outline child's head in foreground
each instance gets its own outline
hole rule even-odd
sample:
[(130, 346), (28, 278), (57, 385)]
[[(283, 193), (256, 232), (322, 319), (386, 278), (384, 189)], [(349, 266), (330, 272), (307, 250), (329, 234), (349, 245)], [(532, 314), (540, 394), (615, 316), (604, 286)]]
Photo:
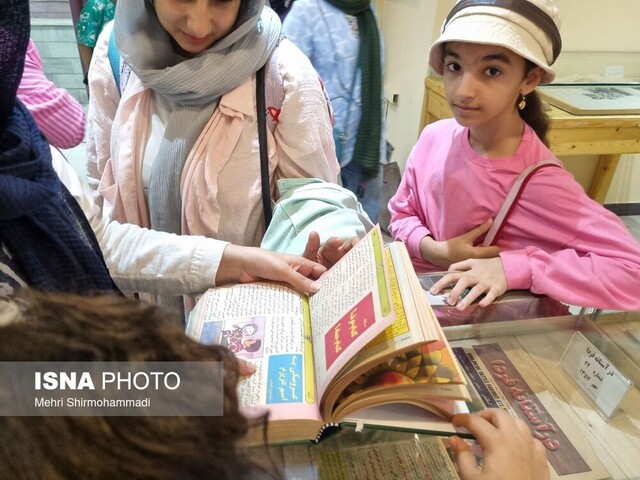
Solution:
[(223, 362), (225, 373), (223, 389), (210, 398), (211, 402), (224, 401), (224, 416), (195, 416), (0, 416), (0, 471), (5, 475), (1, 478), (52, 480), (128, 478), (133, 479), (273, 479), (276, 475), (254, 463), (239, 446), (252, 422), (240, 413), (236, 388), (239, 373), (237, 360), (229, 350), (219, 346), (201, 344), (188, 337), (172, 318), (155, 306), (113, 295), (90, 297), (62, 294), (46, 294), (24, 291), (22, 297), (12, 300), (0, 299), (0, 362)]

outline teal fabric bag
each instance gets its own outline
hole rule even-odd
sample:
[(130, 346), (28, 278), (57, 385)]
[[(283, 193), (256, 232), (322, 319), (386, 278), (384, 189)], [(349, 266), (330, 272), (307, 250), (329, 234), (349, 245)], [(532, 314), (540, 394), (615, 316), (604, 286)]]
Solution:
[(373, 226), (354, 194), (350, 191), (338, 185), (317, 179), (282, 179), (277, 182), (280, 196), (273, 209), (273, 218), (262, 240), (261, 247), (274, 251), (303, 255), (310, 231), (319, 232), (321, 244), (331, 237), (346, 239), (354, 237), (363, 237)]

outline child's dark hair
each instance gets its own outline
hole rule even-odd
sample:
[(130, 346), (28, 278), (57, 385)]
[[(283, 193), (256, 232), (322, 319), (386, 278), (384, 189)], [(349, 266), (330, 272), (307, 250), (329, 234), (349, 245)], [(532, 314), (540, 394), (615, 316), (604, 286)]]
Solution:
[[(547, 135), (550, 125), (550, 117), (545, 113), (542, 100), (539, 93), (534, 90), (526, 96), (526, 105), (522, 110), (518, 110), (521, 117), (535, 132), (544, 145), (549, 147), (549, 143)], [(532, 69), (538, 67), (532, 62), (525, 59), (525, 77)], [(517, 98), (516, 105), (520, 102), (522, 98)]]
[[(219, 394), (223, 401), (223, 416), (195, 417), (134, 416), (130, 417), (104, 416), (0, 417), (0, 470), (5, 478), (56, 480), (125, 478), (130, 479), (274, 479), (277, 475), (253, 462), (237, 445), (245, 436), (252, 423), (239, 411), (236, 388), (238, 379), (238, 362), (228, 349), (219, 346), (205, 345), (190, 339), (176, 323), (157, 307), (117, 296), (84, 297), (68, 295), (25, 292), (24, 296), (17, 300), (18, 309), (7, 303), (0, 307), (11, 307), (13, 320), (0, 325), (0, 361), (156, 361), (209, 361), (222, 362), (225, 370), (224, 387)], [(267, 421), (264, 417), (258, 421), (260, 427)]]

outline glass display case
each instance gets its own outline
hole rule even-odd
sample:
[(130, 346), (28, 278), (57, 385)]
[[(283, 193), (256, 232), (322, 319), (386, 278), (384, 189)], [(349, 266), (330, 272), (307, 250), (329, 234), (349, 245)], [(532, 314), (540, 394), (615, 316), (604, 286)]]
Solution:
[[(515, 320), (486, 315), (481, 322), (459, 323), (444, 328), (447, 337), (468, 378), (473, 398), (468, 404), (471, 412), (481, 404), (505, 408), (528, 423), (534, 436), (545, 444), (552, 479), (617, 479), (640, 478), (640, 392), (637, 387), (640, 383), (640, 312), (607, 312), (582, 310), (579, 314), (572, 314)], [(438, 422), (424, 417), (424, 427), (414, 431), (372, 428), (364, 423), (345, 425), (316, 444), (300, 444), (270, 447), (269, 453), (288, 478), (348, 479), (365, 478), (459, 478), (444, 442), (444, 431), (439, 431)], [(608, 372), (615, 370), (615, 378), (604, 373), (601, 379), (597, 369)], [(599, 363), (596, 369), (584, 365), (587, 360)], [(568, 362), (570, 352), (579, 361), (579, 365)], [(617, 387), (621, 382), (629, 387), (624, 391)], [(614, 406), (607, 414), (603, 405)], [(421, 415), (407, 406), (409, 414)], [(590, 393), (595, 387), (599, 395)]]
[(636, 386), (640, 388), (640, 312), (621, 312), (597, 310), (587, 316), (581, 324), (581, 329), (589, 340), (612, 360)]
[(554, 66), (556, 77), (552, 84), (540, 86), (539, 90), (547, 103), (575, 115), (640, 115), (640, 53), (622, 52), (573, 52), (569, 51), (561, 54)]
[(607, 83), (640, 83), (640, 52), (591, 52), (563, 51), (553, 66), (556, 73), (556, 78), (553, 83), (590, 83), (594, 82)]

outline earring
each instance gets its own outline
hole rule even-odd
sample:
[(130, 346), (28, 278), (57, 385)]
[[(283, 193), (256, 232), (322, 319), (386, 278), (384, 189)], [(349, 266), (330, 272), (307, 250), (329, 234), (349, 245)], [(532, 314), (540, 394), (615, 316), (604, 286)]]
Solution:
[(523, 110), (526, 106), (527, 102), (526, 101), (526, 96), (524, 95), (522, 95), (522, 99), (520, 101), (517, 105), (517, 107), (519, 110)]

